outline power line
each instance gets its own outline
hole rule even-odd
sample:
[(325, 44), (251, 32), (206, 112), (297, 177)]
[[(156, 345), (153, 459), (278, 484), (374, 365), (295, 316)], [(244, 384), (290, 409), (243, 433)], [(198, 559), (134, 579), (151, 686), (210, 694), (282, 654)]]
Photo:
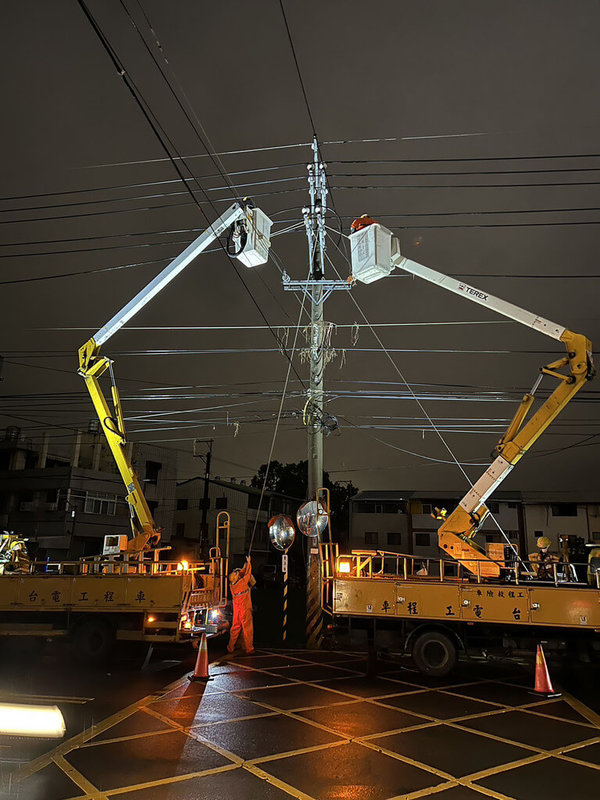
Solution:
[(310, 122), (313, 136), (316, 140), (318, 138), (314, 120), (308, 99), (297, 56), (293, 40), (284, 7), (283, 0), (279, 0), (279, 3), (286, 31), (292, 54), (304, 101)]
[[(57, 191), (0, 197), (0, 202), (15, 201), (38, 198), (80, 194), (87, 194), (93, 192), (125, 190), (136, 188), (143, 188), (181, 183), (181, 178), (147, 181), (79, 189), (61, 190)], [(275, 171), (305, 166), (303, 162), (293, 162), (289, 164), (278, 165), (249, 169), (232, 171), (227, 174), (234, 176), (254, 173)], [(182, 179), (186, 183), (222, 177), (221, 172), (211, 174)], [(88, 200), (66, 205), (80, 205), (91, 203), (111, 202), (111, 198), (107, 200)], [(52, 206), (35, 206), (30, 208), (2, 210), (2, 214), (12, 210), (32, 210), (37, 208), (64, 207), (63, 205)], [(135, 199), (133, 198), (114, 198), (118, 199)]]

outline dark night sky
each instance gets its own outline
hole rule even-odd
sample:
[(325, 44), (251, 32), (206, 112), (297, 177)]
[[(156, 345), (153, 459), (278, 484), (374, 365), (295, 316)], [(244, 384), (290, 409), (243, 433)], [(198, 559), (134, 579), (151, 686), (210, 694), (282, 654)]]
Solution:
[[(86, 427), (93, 410), (76, 372), (76, 349), (232, 201), (232, 195), (142, 43), (131, 17), (163, 66), (148, 25), (150, 19), (168, 59), (172, 86), (188, 100), (216, 152), (259, 150), (220, 156), (233, 184), (261, 183), (239, 189), (276, 221), (275, 232), (301, 219), (309, 147), (313, 132), (278, 0), (212, 3), (189, 0), (89, 0), (90, 10), (192, 175), (205, 218), (185, 189), (76, 1), (6, 0), (2, 4), (3, 101), (2, 278), (3, 284), (4, 424), (17, 424), (35, 440), (51, 425), (56, 448), (73, 440), (73, 428)], [(439, 0), (380, 0), (366, 5), (355, 0), (285, 0), (284, 6), (316, 131), (322, 145), (332, 191), (330, 199), (347, 232), (351, 219), (367, 211), (398, 233), (405, 255), (599, 340), (597, 251), (600, 243), (600, 123), (597, 100), (599, 6), (596, 2)], [(559, 344), (422, 282), (399, 276), (328, 299), (324, 317), (338, 326), (330, 340), (338, 355), (326, 371), (327, 411), (339, 418), (340, 433), (325, 440), (325, 467), (336, 480), (351, 480), (362, 489), (464, 489), (465, 480), (450, 459), (369, 328), (362, 327), (356, 342), (348, 325), (366, 316), (370, 323), (461, 323), (377, 327), (380, 338), (391, 355), (460, 461), (487, 464), (490, 451), (541, 364), (563, 355)], [(103, 349), (114, 358), (132, 439), (167, 443), (189, 456), (194, 438), (215, 438), (214, 473), (248, 479), (267, 458), (287, 368), (272, 331), (247, 328), (265, 325), (259, 309), (275, 331), (298, 323), (299, 296), (283, 292), (277, 262), (251, 272), (218, 252), (202, 256)], [(596, 384), (589, 384), (513, 473), (503, 488), (595, 495), (599, 439)], [(284, 462), (306, 458), (306, 435), (297, 416), (305, 402), (304, 388), (293, 373), (273, 457)], [(275, 257), (294, 279), (306, 277), (306, 239), (301, 231), (273, 238)], [(332, 233), (328, 277), (350, 273)], [(232, 326), (233, 331), (177, 330), (177, 326)], [(308, 369), (296, 354), (293, 363), (307, 385)], [(182, 476), (199, 465), (183, 458)], [(157, 350), (182, 351), (168, 355), (132, 354)], [(172, 330), (135, 330), (141, 326), (170, 326)], [(100, 273), (95, 269), (152, 262)], [(473, 480), (484, 468), (468, 468)]]

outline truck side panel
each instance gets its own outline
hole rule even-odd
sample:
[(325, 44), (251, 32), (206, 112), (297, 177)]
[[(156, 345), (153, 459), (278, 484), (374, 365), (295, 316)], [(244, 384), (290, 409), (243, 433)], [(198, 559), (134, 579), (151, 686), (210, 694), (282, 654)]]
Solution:
[(567, 625), (571, 627), (583, 627), (600, 628), (600, 592), (592, 590), (582, 590), (563, 588), (559, 589), (539, 587), (531, 590), (531, 622), (542, 625)]
[(169, 576), (152, 576), (140, 575), (122, 576), (100, 575), (68, 576), (48, 576), (32, 574), (11, 577), (3, 576), (0, 580), (0, 610), (19, 610), (24, 609), (43, 610), (59, 610), (67, 608), (78, 611), (124, 611), (132, 610), (180, 611), (186, 593), (191, 590), (191, 577), (185, 574)]
[(463, 585), (432, 580), (414, 581), (400, 581), (384, 577), (360, 578), (334, 578), (332, 590), (333, 600), (333, 614), (382, 618), (397, 617), (414, 620), (424, 619), (448, 622), (489, 623), (501, 623), (527, 627), (536, 626), (549, 626), (573, 629), (582, 628), (600, 629), (600, 590), (584, 587), (552, 586), (548, 587), (489, 583)]

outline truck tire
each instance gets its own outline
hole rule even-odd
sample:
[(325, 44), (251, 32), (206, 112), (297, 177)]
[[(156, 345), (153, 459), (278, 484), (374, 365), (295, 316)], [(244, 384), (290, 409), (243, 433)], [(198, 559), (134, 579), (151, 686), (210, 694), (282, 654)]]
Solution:
[(414, 643), (412, 653), (413, 660), (416, 666), (422, 673), (436, 677), (445, 677), (454, 667), (457, 660), (457, 650), (455, 644), (448, 635), (440, 631), (431, 630), (418, 635)]
[(105, 661), (111, 653), (115, 640), (114, 630), (106, 620), (86, 619), (76, 625), (72, 634), (72, 641), (76, 658), (82, 662), (90, 664)]

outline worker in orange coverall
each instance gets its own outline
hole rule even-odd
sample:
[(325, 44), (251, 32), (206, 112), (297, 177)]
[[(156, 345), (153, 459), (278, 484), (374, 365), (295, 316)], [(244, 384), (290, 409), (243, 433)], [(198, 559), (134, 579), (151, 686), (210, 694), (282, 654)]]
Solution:
[(256, 582), (251, 572), (251, 563), (250, 556), (246, 557), (246, 563), (243, 568), (234, 570), (229, 576), (230, 588), (233, 601), (233, 618), (227, 650), (230, 654), (234, 651), (238, 637), (241, 633), (244, 653), (249, 654), (254, 652), (253, 641), (253, 631), (252, 608), (250, 589)]

